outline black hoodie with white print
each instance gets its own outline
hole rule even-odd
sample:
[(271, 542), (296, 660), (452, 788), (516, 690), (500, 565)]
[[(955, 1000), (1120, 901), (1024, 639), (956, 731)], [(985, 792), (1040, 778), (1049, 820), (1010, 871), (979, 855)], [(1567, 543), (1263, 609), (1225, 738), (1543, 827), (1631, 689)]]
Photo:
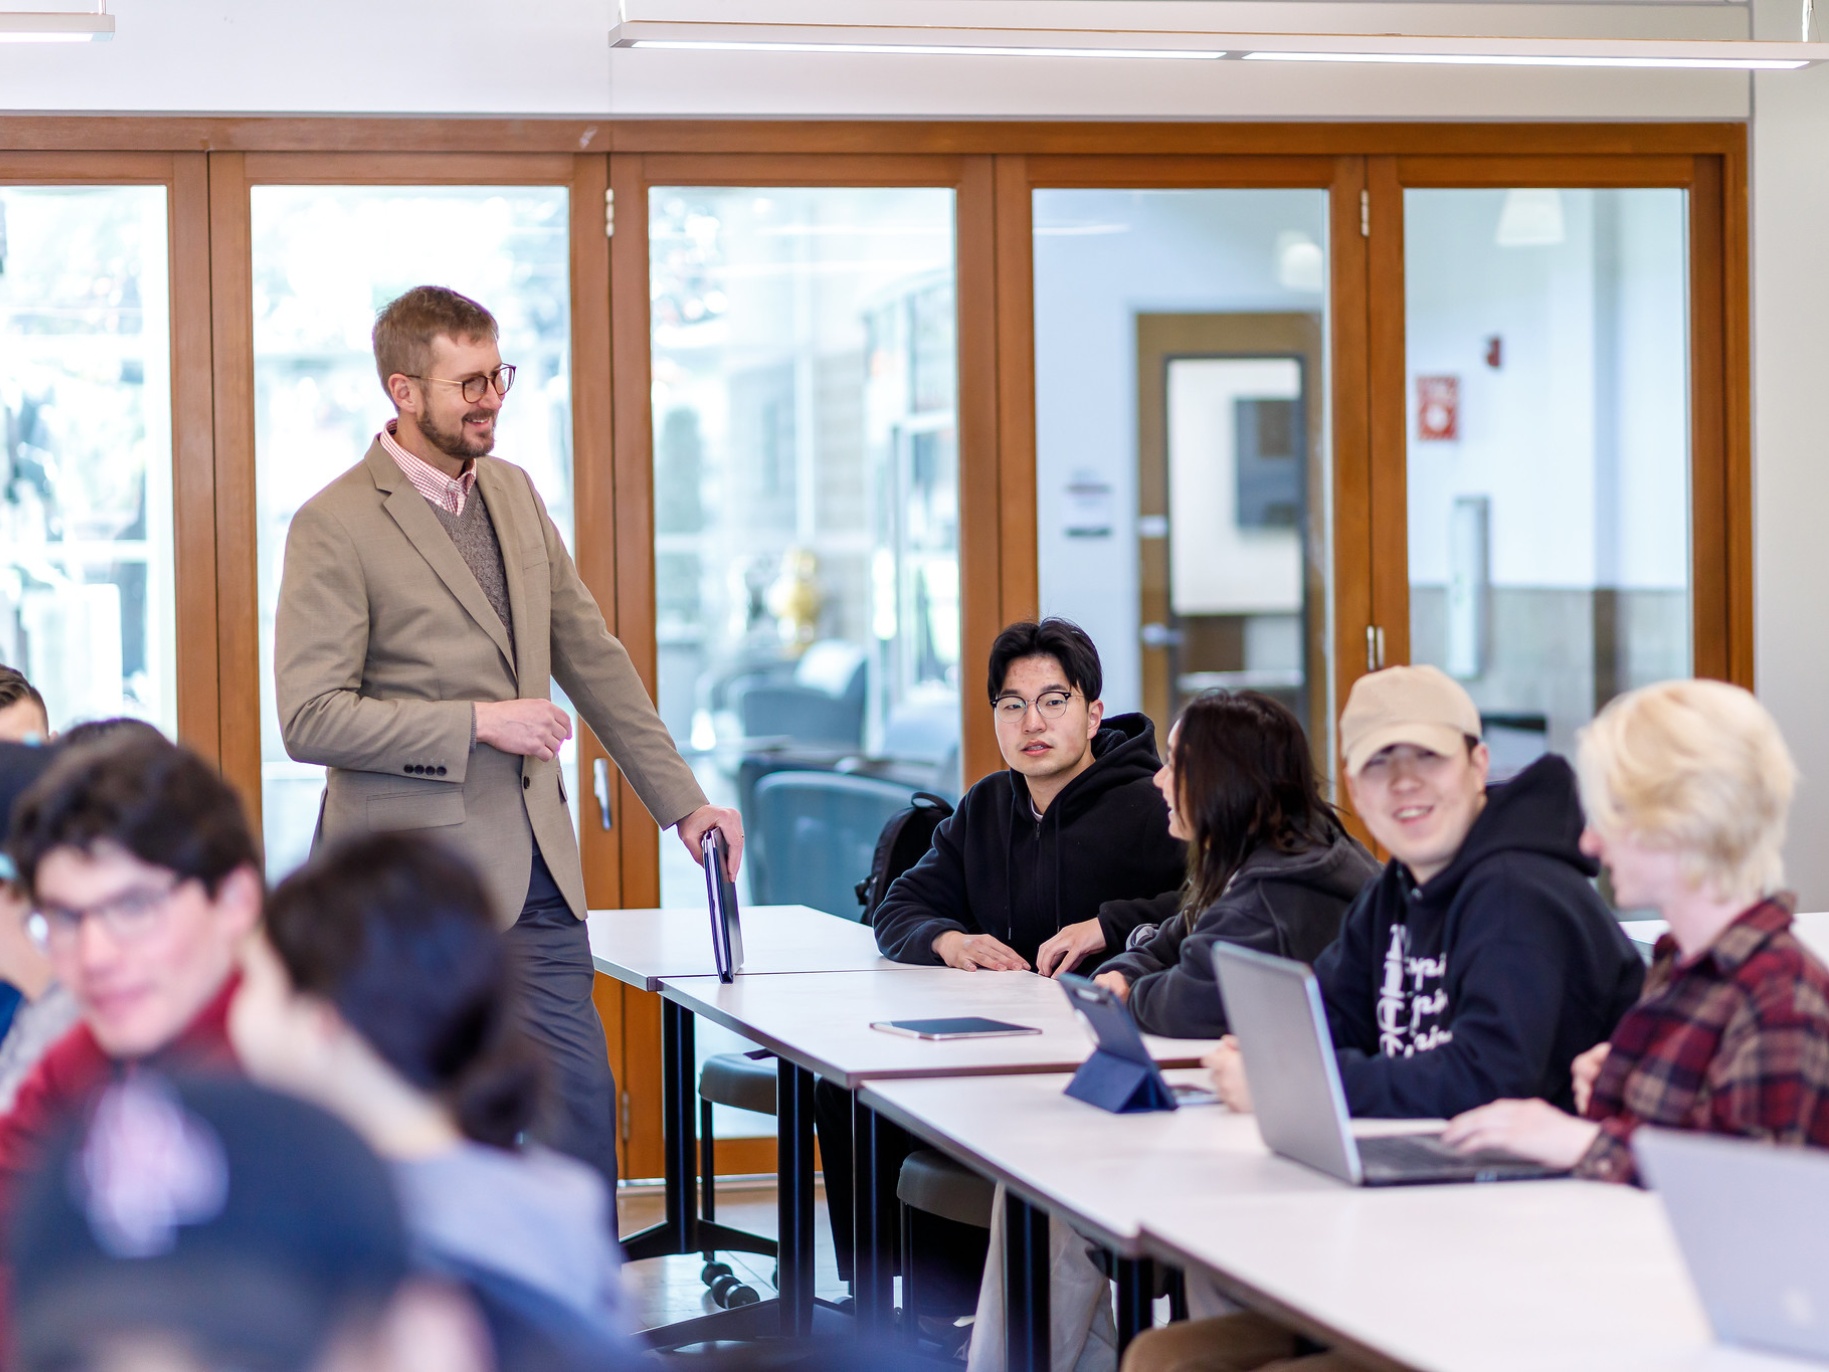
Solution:
[(1564, 758), (1541, 758), (1513, 779), (1490, 787), (1484, 807), (1450, 866), (1420, 888), (1405, 865), (1393, 859), (1347, 911), (1339, 938), (1315, 961), (1350, 1113), (1360, 1117), (1447, 1118), (1495, 1099), (1541, 1097), (1566, 1110), (1573, 1108), (1570, 1064), (1577, 1055), (1605, 1039), (1640, 994), (1644, 965), (1592, 883), (1599, 867), (1578, 850), (1582, 821), (1573, 772)]

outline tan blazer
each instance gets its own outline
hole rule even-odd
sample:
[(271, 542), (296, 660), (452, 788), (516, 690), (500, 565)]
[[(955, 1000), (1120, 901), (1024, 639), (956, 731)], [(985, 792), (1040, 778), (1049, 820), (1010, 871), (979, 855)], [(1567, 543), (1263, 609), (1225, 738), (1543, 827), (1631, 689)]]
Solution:
[(621, 645), (611, 634), (525, 471), (502, 460), (478, 458), (472, 498), (482, 497), (501, 546), (515, 632), (513, 653), (499, 617), (430, 506), (377, 441), (362, 460), (306, 503), (289, 527), (275, 629), (275, 671), (281, 736), (292, 759), (330, 767), (318, 828), (319, 841), (371, 830), (427, 829), (447, 836), (479, 866), (504, 926), (519, 916), (528, 889), (534, 838), (574, 913), (586, 913), (581, 865), (559, 764), (510, 755), (473, 743), (473, 702), (547, 697), (555, 677), (660, 824), (669, 826), (706, 802)]

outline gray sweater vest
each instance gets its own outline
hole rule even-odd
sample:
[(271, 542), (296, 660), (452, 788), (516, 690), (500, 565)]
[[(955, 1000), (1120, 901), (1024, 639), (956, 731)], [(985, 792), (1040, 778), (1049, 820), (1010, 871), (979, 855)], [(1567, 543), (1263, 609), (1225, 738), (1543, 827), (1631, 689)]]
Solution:
[(452, 539), (454, 544), (507, 631), (511, 649), (514, 644), (514, 628), (500, 544), (480, 491), (474, 488), (465, 500), (462, 515), (453, 515), (434, 502), (427, 502)]

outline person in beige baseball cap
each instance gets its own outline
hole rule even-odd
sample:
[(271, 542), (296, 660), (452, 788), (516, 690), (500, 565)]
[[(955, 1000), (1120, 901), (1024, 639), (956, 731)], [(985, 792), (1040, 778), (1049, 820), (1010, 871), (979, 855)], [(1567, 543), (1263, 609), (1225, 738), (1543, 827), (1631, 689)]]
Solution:
[[(1338, 938), (1314, 961), (1348, 1110), (1358, 1117), (1447, 1119), (1499, 1099), (1542, 1099), (1572, 1110), (1574, 1059), (1608, 1037), (1641, 990), (1644, 966), (1591, 882), (1599, 867), (1580, 847), (1583, 820), (1573, 769), (1560, 755), (1545, 755), (1508, 781), (1490, 786), (1479, 711), (1465, 689), (1433, 666), (1402, 666), (1363, 676), (1353, 687), (1340, 722), (1340, 744), (1352, 812), (1391, 859), (1348, 909)], [(1179, 1324), (1138, 1336), (1125, 1355), (1122, 1372), (1232, 1372), (1293, 1366), (1303, 1344), (1293, 1331), (1254, 1313)], [(1206, 1060), (1221, 1098), (1235, 1111), (1251, 1110), (1250, 1088), (1236, 1042), (1228, 1037)], [(1349, 1365), (1336, 1355), (1318, 1355), (1302, 1372), (1326, 1372)]]

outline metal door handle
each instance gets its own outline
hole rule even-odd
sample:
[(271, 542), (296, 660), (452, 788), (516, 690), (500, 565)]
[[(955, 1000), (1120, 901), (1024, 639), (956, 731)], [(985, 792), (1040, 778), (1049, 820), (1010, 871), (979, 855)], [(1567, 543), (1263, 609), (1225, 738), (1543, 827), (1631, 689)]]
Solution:
[(611, 804), (611, 788), (609, 764), (608, 759), (599, 757), (593, 760), (593, 792), (598, 805), (601, 830), (608, 831), (613, 830), (613, 818)]

